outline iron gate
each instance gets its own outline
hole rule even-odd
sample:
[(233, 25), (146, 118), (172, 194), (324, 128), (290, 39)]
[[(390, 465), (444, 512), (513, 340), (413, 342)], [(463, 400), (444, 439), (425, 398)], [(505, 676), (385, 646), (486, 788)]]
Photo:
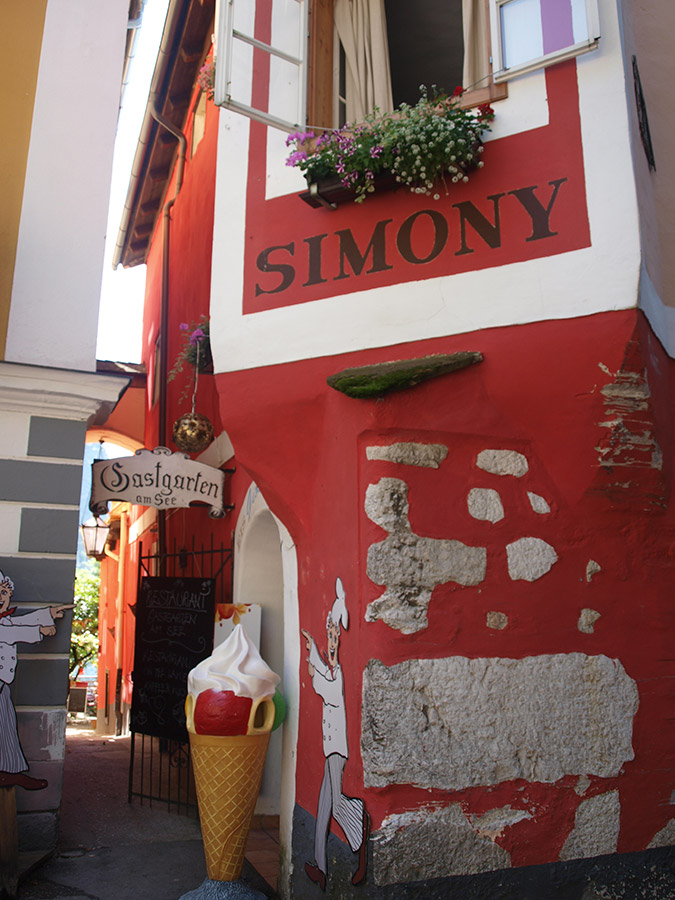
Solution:
[[(153, 801), (167, 804), (168, 812), (197, 816), (197, 805), (191, 763), (189, 742), (169, 739), (135, 732), (132, 727), (128, 787), (128, 803), (135, 797), (152, 805)], [(142, 577), (161, 574), (166, 576), (207, 578), (215, 580), (215, 603), (226, 603), (232, 597), (233, 551), (231, 547), (215, 546), (212, 534), (210, 546), (197, 549), (193, 536), (191, 548), (178, 548), (175, 539), (171, 551), (164, 554), (154, 553), (139, 556), (138, 597)]]

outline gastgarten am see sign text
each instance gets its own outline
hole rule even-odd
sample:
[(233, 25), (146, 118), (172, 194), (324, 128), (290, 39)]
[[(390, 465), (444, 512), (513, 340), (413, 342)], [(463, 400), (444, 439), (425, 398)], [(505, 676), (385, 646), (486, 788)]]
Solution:
[(196, 502), (204, 503), (210, 506), (209, 514), (212, 518), (224, 516), (224, 486), (225, 474), (222, 470), (194, 461), (185, 453), (172, 453), (167, 447), (158, 447), (153, 450), (143, 448), (137, 451), (134, 456), (95, 461), (92, 465), (92, 489), (89, 507), (95, 516), (107, 513), (107, 502), (127, 501), (133, 504), (165, 509), (187, 507)]

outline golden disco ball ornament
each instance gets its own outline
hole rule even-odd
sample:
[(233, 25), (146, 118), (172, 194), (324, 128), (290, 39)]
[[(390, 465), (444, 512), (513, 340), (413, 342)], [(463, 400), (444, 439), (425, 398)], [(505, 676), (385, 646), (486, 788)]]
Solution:
[(214, 434), (212, 425), (207, 417), (194, 412), (182, 416), (174, 423), (173, 432), (173, 441), (179, 449), (188, 452), (199, 452), (205, 449), (213, 440)]

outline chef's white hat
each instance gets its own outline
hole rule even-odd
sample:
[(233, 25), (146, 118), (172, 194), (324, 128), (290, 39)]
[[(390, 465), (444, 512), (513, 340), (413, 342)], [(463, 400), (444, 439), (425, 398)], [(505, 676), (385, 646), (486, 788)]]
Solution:
[(9, 584), (11, 590), (14, 591), (14, 584), (11, 578), (5, 576), (0, 569), (0, 584), (6, 583)]
[(344, 589), (341, 579), (338, 577), (336, 580), (336, 597), (331, 610), (327, 618), (327, 622), (332, 620), (334, 623), (339, 624), (345, 629), (347, 629), (349, 620)]

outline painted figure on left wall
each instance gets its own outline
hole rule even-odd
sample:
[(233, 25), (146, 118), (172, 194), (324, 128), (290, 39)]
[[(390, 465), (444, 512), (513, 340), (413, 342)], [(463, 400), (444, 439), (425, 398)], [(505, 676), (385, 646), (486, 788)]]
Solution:
[(323, 778), (319, 795), (315, 829), (314, 862), (305, 863), (305, 871), (309, 878), (325, 890), (327, 867), (326, 848), (331, 816), (336, 821), (344, 833), (353, 852), (358, 854), (358, 863), (351, 884), (360, 884), (365, 878), (366, 873), (369, 818), (362, 799), (345, 796), (342, 790), (343, 773), (348, 754), (343, 672), (338, 660), (338, 652), (341, 628), (348, 629), (348, 616), (344, 589), (341, 579), (337, 577), (335, 590), (336, 596), (326, 621), (327, 641), (327, 659), (321, 656), (311, 635), (302, 629), (308, 654), (307, 663), (314, 691), (320, 696), (323, 702), (322, 732), (325, 761)]
[(29, 790), (38, 790), (47, 786), (47, 780), (33, 778), (25, 773), (29, 768), (19, 741), (16, 715), (9, 686), (14, 680), (17, 662), (17, 643), (38, 643), (46, 636), (53, 636), (56, 632), (55, 620), (63, 617), (65, 610), (73, 608), (73, 604), (48, 607), (25, 615), (15, 616), (16, 607), (9, 608), (14, 592), (14, 582), (0, 571), (0, 786), (18, 785)]

